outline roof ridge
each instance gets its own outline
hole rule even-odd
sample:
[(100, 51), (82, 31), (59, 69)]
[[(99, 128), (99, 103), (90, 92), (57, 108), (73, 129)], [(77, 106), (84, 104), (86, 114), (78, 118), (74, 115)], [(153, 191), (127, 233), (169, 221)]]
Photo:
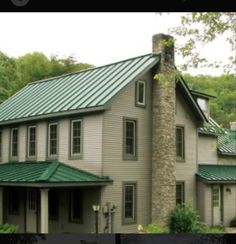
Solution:
[(56, 161), (55, 162), (51, 162), (51, 164), (49, 161), (50, 164), (44, 172), (39, 178), (39, 181), (45, 181), (49, 180), (49, 179), (57, 169), (59, 167), (60, 163)]
[(52, 77), (46, 78), (41, 80), (37, 80), (29, 83), (26, 85), (28, 86), (40, 83), (46, 82), (63, 77), (64, 77), (81, 73), (85, 72), (102, 68), (108, 66), (114, 65), (119, 63), (124, 62), (135, 59), (140, 58), (146, 56), (157, 56), (161, 54), (159, 53), (147, 53), (149, 54), (145, 54), (130, 58), (129, 58), (122, 60), (107, 64), (96, 67), (89, 68), (81, 70), (68, 73)]

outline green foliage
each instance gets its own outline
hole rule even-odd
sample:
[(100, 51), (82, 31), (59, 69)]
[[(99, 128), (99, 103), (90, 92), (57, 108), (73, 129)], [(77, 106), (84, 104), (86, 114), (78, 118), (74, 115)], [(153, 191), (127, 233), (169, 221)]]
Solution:
[(207, 226), (203, 228), (202, 229), (199, 233), (212, 234), (216, 233), (214, 234), (226, 233), (226, 232), (225, 228), (224, 228), (220, 226), (213, 226), (209, 227)]
[(166, 227), (164, 227), (160, 225), (157, 223), (153, 224), (155, 223), (151, 224), (150, 224), (142, 229), (142, 233), (150, 233), (148, 234), (157, 233), (169, 233), (169, 229)]
[(236, 227), (236, 217), (235, 217), (231, 220), (230, 225), (230, 227)]
[[(235, 41), (236, 19), (236, 12), (191, 12), (193, 13), (188, 13), (181, 16), (181, 25), (170, 29), (171, 33), (180, 37), (184, 37), (183, 43), (176, 42), (177, 50), (182, 56), (185, 60), (185, 62), (182, 68), (194, 67), (195, 68), (201, 65), (203, 67), (223, 67), (225, 71), (230, 72), (235, 72), (236, 57), (235, 54), (236, 48)], [(222, 63), (218, 61), (211, 62), (201, 55), (198, 50), (204, 45), (218, 39), (218, 38), (222, 40), (222, 38), (225, 39), (226, 43), (230, 46), (232, 53), (228, 58), (228, 62)]]
[(199, 216), (195, 211), (190, 204), (182, 204), (181, 206), (179, 203), (171, 213), (170, 220), (170, 231), (174, 233), (197, 233), (201, 231), (200, 220), (199, 222), (200, 217)]
[(89, 68), (94, 66), (84, 63), (78, 63), (72, 55), (66, 58), (59, 58), (55, 55), (48, 59), (43, 53), (36, 52), (27, 54), (18, 58), (12, 58), (1, 52), (0, 53), (0, 103), (16, 92), (28, 83), (34, 81), (56, 76)]
[(190, 89), (201, 92), (209, 94), (215, 96), (216, 98), (210, 100), (209, 104), (210, 108), (211, 117), (218, 123), (223, 127), (228, 128), (230, 121), (236, 121), (236, 111), (235, 113), (236, 105), (236, 84), (235, 79), (236, 79), (235, 75), (224, 75), (217, 77), (200, 75), (198, 76), (192, 76), (188, 74), (184, 75), (184, 77), (190, 88)]
[(16, 233), (16, 232), (18, 228), (16, 225), (6, 224), (2, 224), (4, 225), (0, 225), (0, 233)]

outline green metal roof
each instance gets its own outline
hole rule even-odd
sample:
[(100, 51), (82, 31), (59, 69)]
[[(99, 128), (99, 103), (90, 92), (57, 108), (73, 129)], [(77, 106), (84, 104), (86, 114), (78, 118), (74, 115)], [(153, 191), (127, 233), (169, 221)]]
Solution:
[(66, 183), (75, 184), (79, 184), (84, 185), (93, 183), (97, 185), (102, 185), (113, 181), (108, 177), (104, 177), (98, 176), (82, 170), (67, 165), (59, 162), (45, 162), (20, 162), (0, 164), (0, 184), (11, 184), (15, 183), (20, 184), (34, 184), (38, 185), (49, 184), (68, 184)]
[(160, 54), (148, 54), (118, 62), (96, 68), (89, 69), (69, 74), (30, 83), (14, 95), (0, 105), (0, 124), (3, 124), (13, 122), (30, 120), (40, 118), (59, 116), (65, 114), (71, 114), (86, 111), (103, 110), (106, 103), (112, 98), (122, 89), (133, 80), (137, 79), (156, 64), (157, 64), (160, 59)]
[(205, 165), (201, 164), (203, 165), (199, 165), (198, 173), (196, 174), (199, 180), (200, 180), (207, 183), (235, 183), (236, 185), (236, 165)]
[[(236, 131), (231, 130), (227, 130), (226, 133), (218, 136), (218, 152), (219, 154), (228, 155), (236, 156), (236, 135)], [(235, 158), (235, 163), (236, 161), (236, 157)]]
[(207, 124), (206, 122), (204, 126), (205, 127), (200, 127), (198, 131), (200, 134), (204, 134), (216, 136), (223, 134), (225, 134), (226, 130), (224, 128), (220, 127), (220, 125), (210, 117)]

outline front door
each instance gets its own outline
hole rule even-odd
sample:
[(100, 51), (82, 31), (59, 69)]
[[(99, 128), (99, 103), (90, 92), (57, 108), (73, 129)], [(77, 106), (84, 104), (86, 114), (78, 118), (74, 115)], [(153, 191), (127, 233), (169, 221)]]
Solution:
[(30, 188), (28, 188), (27, 191), (26, 212), (26, 232), (29, 233), (36, 233), (37, 231), (37, 193), (36, 189)]
[(216, 185), (212, 187), (212, 204), (213, 212), (212, 210), (213, 214), (213, 225), (217, 225), (221, 224), (221, 189), (219, 185)]

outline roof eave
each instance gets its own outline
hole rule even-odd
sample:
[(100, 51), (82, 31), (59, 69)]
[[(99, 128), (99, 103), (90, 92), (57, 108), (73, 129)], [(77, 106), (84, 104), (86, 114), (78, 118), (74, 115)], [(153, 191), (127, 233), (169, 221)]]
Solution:
[(225, 152), (221, 152), (219, 149), (217, 150), (218, 154), (225, 156), (236, 156), (236, 153)]
[(208, 184), (236, 184), (236, 180), (213, 180), (207, 179), (203, 177), (198, 174), (196, 174), (197, 178), (198, 181)]
[(109, 108), (108, 106), (104, 105), (103, 106), (99, 106), (88, 108), (81, 109), (69, 111), (62, 111), (55, 113), (39, 115), (36, 116), (23, 118), (17, 119), (12, 120), (0, 121), (0, 127), (1, 125), (5, 125), (16, 124), (26, 122), (35, 121), (48, 119), (60, 117), (63, 117), (72, 115), (89, 113), (96, 112), (101, 112)]

